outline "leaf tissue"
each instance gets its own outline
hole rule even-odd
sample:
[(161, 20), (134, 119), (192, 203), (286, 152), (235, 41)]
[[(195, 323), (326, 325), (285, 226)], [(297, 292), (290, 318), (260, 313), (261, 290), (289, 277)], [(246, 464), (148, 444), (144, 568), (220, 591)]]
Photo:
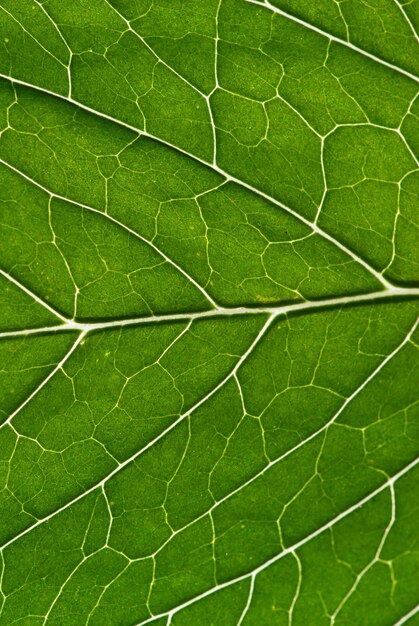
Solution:
[(419, 438), (418, 221), (418, 2), (411, 0), (0, 0), (0, 626), (387, 626), (419, 624), (418, 461)]

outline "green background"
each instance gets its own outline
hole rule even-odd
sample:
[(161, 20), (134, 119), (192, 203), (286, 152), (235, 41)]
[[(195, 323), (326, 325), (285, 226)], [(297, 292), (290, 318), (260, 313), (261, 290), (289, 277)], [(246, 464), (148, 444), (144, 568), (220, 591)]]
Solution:
[(418, 622), (418, 419), (417, 298), (419, 294), (418, 207), (417, 2), (396, 0), (347, 1), (233, 0), (0, 0), (0, 625), (48, 626), (212, 626), (383, 626)]

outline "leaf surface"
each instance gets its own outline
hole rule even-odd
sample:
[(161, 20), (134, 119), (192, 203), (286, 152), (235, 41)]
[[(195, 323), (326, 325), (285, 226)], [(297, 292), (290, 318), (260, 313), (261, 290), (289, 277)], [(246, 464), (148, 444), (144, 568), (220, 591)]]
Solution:
[(141, 0), (1, 1), (0, 11), (0, 625), (112, 626), (141, 624), (199, 626), (391, 625), (415, 622), (419, 568), (416, 525), (418, 502), (418, 336), (417, 156), (418, 152), (415, 3), (396, 0), (303, 2), (243, 0)]

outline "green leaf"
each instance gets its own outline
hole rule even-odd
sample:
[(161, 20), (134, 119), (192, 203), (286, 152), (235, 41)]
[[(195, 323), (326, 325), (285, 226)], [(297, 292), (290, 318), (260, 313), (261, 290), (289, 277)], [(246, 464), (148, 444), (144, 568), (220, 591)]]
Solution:
[(416, 1), (252, 0), (1, 0), (0, 13), (0, 626), (140, 626), (327, 626), (338, 625), (383, 626), (417, 622), (418, 534), (418, 295), (417, 72)]

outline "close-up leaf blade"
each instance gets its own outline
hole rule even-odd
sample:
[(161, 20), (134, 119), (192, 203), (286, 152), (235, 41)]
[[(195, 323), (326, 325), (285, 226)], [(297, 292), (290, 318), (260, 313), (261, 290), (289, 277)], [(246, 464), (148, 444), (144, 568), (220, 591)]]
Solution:
[(392, 626), (417, 623), (419, 564), (418, 537), (418, 305), (417, 64), (416, 3), (396, 0), (293, 2), (286, 0), (76, 0), (0, 0), (0, 625), (51, 626), (306, 626)]

